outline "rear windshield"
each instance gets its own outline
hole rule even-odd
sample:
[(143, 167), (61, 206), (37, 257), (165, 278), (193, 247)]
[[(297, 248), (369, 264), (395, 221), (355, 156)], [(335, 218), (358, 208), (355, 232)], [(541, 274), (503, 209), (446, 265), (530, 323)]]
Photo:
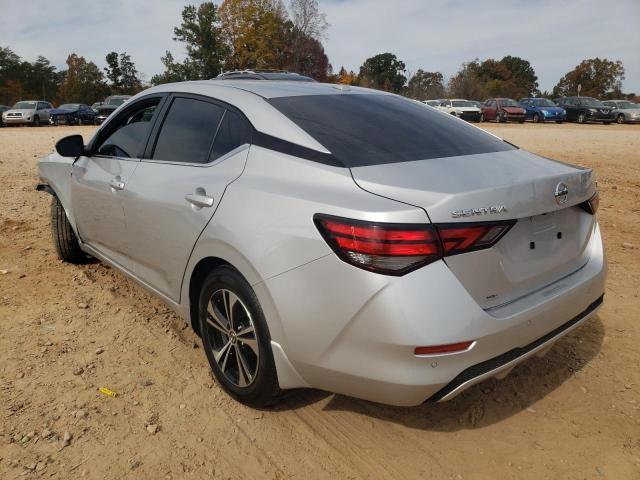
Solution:
[(268, 99), (272, 105), (298, 125), (332, 153), (338, 162), (349, 168), (354, 167), (374, 165), (511, 150), (513, 146), (462, 121), (418, 102), (391, 95), (371, 94), (337, 94), (284, 97)]

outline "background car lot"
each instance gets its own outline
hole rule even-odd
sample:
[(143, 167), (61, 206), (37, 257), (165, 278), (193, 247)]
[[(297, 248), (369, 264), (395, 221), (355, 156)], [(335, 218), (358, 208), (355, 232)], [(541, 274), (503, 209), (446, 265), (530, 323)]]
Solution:
[[(55, 261), (49, 234), (49, 198), (34, 191), (37, 158), (49, 152), (58, 138), (78, 132), (89, 138), (95, 127), (1, 129), (0, 180), (0, 318), (4, 319), (0, 347), (0, 478), (31, 478), (43, 473), (54, 478), (129, 478), (327, 478), (534, 478), (637, 478), (640, 474), (640, 373), (638, 369), (640, 257), (640, 137), (637, 125), (484, 124), (480, 126), (522, 147), (550, 157), (595, 168), (602, 196), (599, 217), (611, 266), (605, 304), (599, 315), (558, 343), (547, 357), (526, 362), (504, 380), (482, 383), (447, 404), (428, 404), (410, 409), (389, 407), (315, 391), (293, 393), (274, 410), (254, 411), (230, 400), (211, 379), (198, 338), (166, 307), (140, 287), (98, 262), (78, 268)], [(99, 393), (99, 387), (108, 387), (120, 395), (114, 399)], [(65, 430), (72, 435), (69, 445), (61, 449)]]

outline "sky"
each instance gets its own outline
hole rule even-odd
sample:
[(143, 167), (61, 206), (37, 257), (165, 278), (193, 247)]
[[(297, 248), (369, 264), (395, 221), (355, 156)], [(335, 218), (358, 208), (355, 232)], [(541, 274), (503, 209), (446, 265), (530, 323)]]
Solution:
[[(379, 53), (392, 52), (405, 62), (409, 74), (419, 69), (442, 72), (446, 78), (456, 73), (461, 63), (475, 59), (500, 58), (506, 55), (519, 56), (530, 61), (538, 76), (540, 90), (551, 90), (560, 78), (584, 59), (598, 57), (622, 61), (626, 71), (623, 91), (640, 93), (640, 0), (327, 0), (319, 0), (320, 8), (325, 13), (330, 26), (323, 44), (335, 72), (344, 66), (357, 72), (364, 59)], [(109, 51), (128, 52), (146, 80), (163, 70), (160, 58), (169, 49), (177, 59), (183, 59), (185, 51), (182, 45), (172, 40), (173, 27), (179, 24), (182, 7), (200, 0), (0, 0), (0, 46), (8, 46), (24, 59), (32, 61), (42, 54), (59, 68), (64, 68), (67, 54), (74, 52), (104, 67), (104, 57)]]

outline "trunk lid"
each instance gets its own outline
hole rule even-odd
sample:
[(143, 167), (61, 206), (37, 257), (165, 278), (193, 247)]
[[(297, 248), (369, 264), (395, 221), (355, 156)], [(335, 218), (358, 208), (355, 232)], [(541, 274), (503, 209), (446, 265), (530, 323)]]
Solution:
[[(432, 223), (462, 223), (517, 219), (516, 225), (492, 248), (445, 257), (445, 261), (467, 290), (484, 309), (507, 303), (543, 287), (581, 268), (588, 259), (588, 246), (594, 227), (594, 217), (575, 205), (589, 199), (595, 192), (595, 182), (592, 170), (547, 159), (522, 150), (509, 151), (352, 168), (353, 178), (360, 187), (372, 193), (424, 208)], [(566, 200), (560, 191), (566, 188)]]

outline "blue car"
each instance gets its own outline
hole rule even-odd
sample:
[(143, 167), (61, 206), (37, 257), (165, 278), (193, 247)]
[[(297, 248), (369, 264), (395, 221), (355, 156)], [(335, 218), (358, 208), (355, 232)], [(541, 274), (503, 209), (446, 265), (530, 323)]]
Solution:
[(520, 105), (525, 109), (525, 120), (531, 120), (535, 123), (542, 123), (546, 121), (554, 121), (557, 123), (561, 123), (566, 120), (566, 110), (563, 108), (558, 106), (551, 100), (544, 98), (523, 98), (519, 100)]
[(96, 122), (97, 113), (87, 105), (83, 104), (64, 104), (59, 107), (50, 111), (50, 123), (53, 125), (94, 125)]

